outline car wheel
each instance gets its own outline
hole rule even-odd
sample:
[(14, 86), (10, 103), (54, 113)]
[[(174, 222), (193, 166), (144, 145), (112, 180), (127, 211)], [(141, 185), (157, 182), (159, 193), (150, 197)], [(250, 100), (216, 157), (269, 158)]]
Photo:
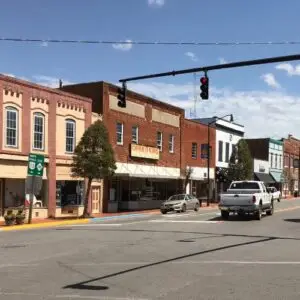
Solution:
[(221, 217), (224, 219), (228, 220), (229, 218), (229, 212), (225, 211), (221, 211)]
[(256, 220), (261, 220), (262, 216), (262, 207), (260, 203), (259, 208), (255, 215)]
[(163, 214), (166, 214), (168, 212), (164, 210), (161, 210), (162, 215)]
[(196, 211), (199, 211), (199, 204), (197, 202), (194, 209), (194, 211), (198, 212)]
[(270, 208), (266, 213), (267, 213), (267, 215), (271, 216), (269, 215), (273, 215), (274, 211), (274, 205), (272, 200)]
[(182, 208), (182, 212), (186, 212), (186, 204), (183, 204)]

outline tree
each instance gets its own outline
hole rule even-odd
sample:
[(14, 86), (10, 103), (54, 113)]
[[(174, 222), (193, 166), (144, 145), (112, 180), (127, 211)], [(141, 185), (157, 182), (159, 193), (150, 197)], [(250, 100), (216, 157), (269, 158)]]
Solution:
[(244, 139), (241, 139), (233, 149), (232, 155), (231, 155), (229, 164), (228, 173), (228, 178), (230, 181), (245, 180), (251, 180), (253, 177), (253, 171), (251, 154), (247, 143)]
[(91, 214), (88, 210), (88, 201), (90, 193), (92, 181), (95, 179), (102, 179), (107, 176), (112, 176), (116, 170), (116, 166), (113, 149), (109, 141), (108, 131), (102, 121), (98, 120), (87, 128), (75, 150), (71, 171), (73, 177), (80, 177), (87, 178), (87, 187), (85, 195), (83, 217), (87, 217)]
[(190, 180), (191, 176), (193, 172), (193, 169), (191, 167), (187, 167), (185, 170), (185, 174), (184, 175), (185, 177), (183, 181), (182, 189), (182, 193), (186, 193), (186, 188)]

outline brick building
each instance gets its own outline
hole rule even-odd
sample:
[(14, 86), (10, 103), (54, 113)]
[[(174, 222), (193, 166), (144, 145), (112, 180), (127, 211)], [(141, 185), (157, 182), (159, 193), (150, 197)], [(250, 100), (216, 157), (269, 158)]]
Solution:
[(300, 140), (296, 138), (289, 134), (288, 138), (283, 138), (282, 141), (284, 145), (284, 150), (283, 181), (284, 181), (283, 194), (285, 196), (289, 195), (293, 195), (294, 193), (299, 191), (299, 167), (298, 169), (300, 154)]
[[(195, 195), (199, 198), (207, 198), (208, 178), (207, 144), (208, 142), (208, 126), (192, 120), (183, 119), (182, 134), (182, 157), (183, 163), (187, 168), (191, 167), (192, 171), (189, 184), (187, 186), (187, 192)], [(215, 173), (215, 158), (216, 130), (212, 127), (210, 130), (210, 146), (211, 150), (210, 161), (210, 176), (211, 185), (210, 198), (212, 197), (213, 193)]]
[(102, 81), (100, 82), (86, 83), (64, 86), (59, 89), (93, 99), (92, 111), (103, 116), (103, 120), (109, 132), (110, 138), (115, 154), (117, 165), (116, 173), (112, 180), (105, 180), (103, 203), (103, 211), (110, 211), (147, 209), (159, 207), (162, 200), (179, 191), (182, 187), (180, 181), (184, 167), (181, 156), (181, 123), (184, 118), (184, 110), (128, 90), (127, 95), (127, 108), (120, 108), (117, 104), (117, 86)]
[[(25, 186), (29, 153), (43, 154), (45, 158), (45, 167), (40, 193), (35, 195), (36, 208), (34, 210), (33, 217), (40, 217), (70, 215), (81, 209), (83, 200), (84, 179), (71, 177), (70, 164), (72, 160), (72, 154), (84, 131), (98, 117), (92, 114), (91, 99), (48, 88), (6, 76), (0, 75), (0, 114), (2, 118), (0, 125), (0, 201), (1, 215), (9, 207), (16, 207), (23, 203), (26, 197)], [(95, 187), (100, 191), (99, 183), (95, 183)]]

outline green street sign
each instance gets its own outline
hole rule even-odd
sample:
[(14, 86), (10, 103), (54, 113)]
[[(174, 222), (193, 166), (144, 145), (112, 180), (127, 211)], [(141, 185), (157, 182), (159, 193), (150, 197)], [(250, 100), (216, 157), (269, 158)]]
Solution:
[(44, 164), (44, 157), (43, 155), (30, 153), (29, 155), (28, 162), (28, 166), (27, 175), (34, 176), (43, 176)]

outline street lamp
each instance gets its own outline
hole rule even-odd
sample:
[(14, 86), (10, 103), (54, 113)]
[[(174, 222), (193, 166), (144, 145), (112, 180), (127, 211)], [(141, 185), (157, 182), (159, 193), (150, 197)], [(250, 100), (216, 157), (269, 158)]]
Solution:
[(210, 152), (211, 154), (210, 147), (210, 126), (215, 123), (219, 120), (221, 120), (227, 117), (230, 117), (230, 122), (233, 122), (233, 116), (232, 114), (228, 114), (222, 117), (214, 117), (214, 120), (208, 123), (208, 130), (207, 134), (208, 134), (207, 138), (208, 142), (208, 146), (207, 163), (207, 206), (211, 205), (210, 204)]

